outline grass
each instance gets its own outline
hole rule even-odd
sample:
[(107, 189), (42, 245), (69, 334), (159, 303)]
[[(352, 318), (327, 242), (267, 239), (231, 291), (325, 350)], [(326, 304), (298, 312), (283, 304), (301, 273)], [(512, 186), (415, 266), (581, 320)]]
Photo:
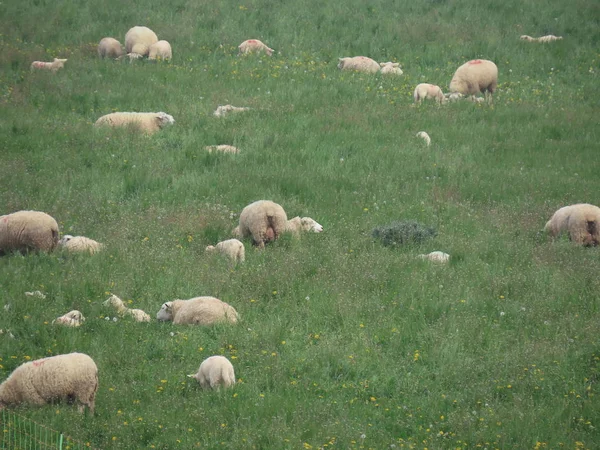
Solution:
[[(565, 237), (553, 242), (540, 232), (554, 210), (569, 203), (599, 203), (598, 152), (599, 5), (581, 0), (568, 3), (552, 0), (376, 2), (188, 2), (83, 2), (31, 0), (4, 2), (0, 38), (0, 213), (36, 208), (56, 217), (64, 234), (85, 235), (107, 244), (107, 251), (93, 256), (54, 254), (11, 255), (0, 259), (0, 303), (11, 306), (0, 316), (0, 329), (10, 329), (16, 339), (0, 334), (0, 380), (26, 360), (73, 351), (89, 353), (100, 369), (95, 417), (80, 416), (74, 407), (61, 403), (41, 408), (21, 406), (17, 412), (98, 448), (430, 448), (597, 448), (600, 444), (597, 398), (600, 349), (598, 250), (575, 247)], [(289, 216), (313, 216), (326, 230), (294, 240), (287, 235), (261, 253), (246, 242), (247, 262), (235, 268), (203, 248), (229, 236), (243, 207), (257, 199), (271, 199), (283, 205)], [(115, 316), (101, 304), (112, 293), (154, 316), (164, 301), (211, 294), (235, 306), (243, 321), (237, 326), (179, 327), (163, 323), (138, 324)], [(422, 81), (446, 88), (455, 69), (472, 57), (495, 60), (501, 73), (493, 107), (468, 103), (412, 107), (412, 89)], [(103, 36), (119, 38), (133, 25), (146, 25), (173, 45), (173, 63), (98, 61), (95, 46)], [(126, 130), (99, 130), (91, 126), (99, 116), (114, 111), (166, 111), (177, 123), (150, 138)], [(205, 392), (185, 375), (196, 371), (202, 360), (215, 353), (231, 358), (239, 382), (231, 391)], [(417, 246), (387, 248), (370, 236), (373, 229), (397, 221), (415, 221), (437, 229), (437, 236)], [(336, 58), (356, 55), (400, 62), (405, 74), (398, 78), (339, 72)], [(246, 38), (258, 38), (277, 51), (273, 57), (238, 58), (236, 46)], [(71, 309), (80, 309), (88, 319), (81, 329), (62, 329), (50, 322)], [(28, 71), (32, 60), (70, 59), (58, 74)], [(434, 265), (414, 256), (439, 249), (453, 255), (449, 266)], [(218, 104), (252, 107), (253, 111), (220, 119), (211, 116)], [(563, 41), (541, 45), (519, 41), (520, 34), (538, 35), (564, 35)], [(203, 147), (218, 144), (237, 145), (240, 155), (206, 154)], [(430, 148), (414, 135), (423, 129), (433, 138)], [(24, 296), (31, 289), (47, 293), (45, 301)]]

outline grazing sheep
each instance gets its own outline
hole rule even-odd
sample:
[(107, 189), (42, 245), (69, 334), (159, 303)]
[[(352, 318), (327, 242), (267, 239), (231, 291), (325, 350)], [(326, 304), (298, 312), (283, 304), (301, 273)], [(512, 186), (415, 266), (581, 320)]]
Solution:
[(362, 56), (356, 56), (354, 57), (349, 57), (339, 58), (338, 69), (343, 70), (351, 70), (370, 73), (375, 73), (380, 70), (380, 66), (377, 62), (370, 58)]
[(175, 300), (164, 303), (156, 316), (159, 321), (171, 321), (175, 324), (185, 324), (210, 325), (221, 322), (237, 323), (239, 317), (237, 311), (230, 305), (214, 297), (206, 296), (202, 296), (186, 300)]
[(550, 233), (552, 237), (557, 237), (562, 231), (567, 231), (571, 240), (578, 244), (586, 246), (596, 246), (600, 244), (600, 208), (594, 205), (588, 204), (576, 204), (563, 207), (557, 210), (546, 224), (544, 230)]
[(149, 52), (148, 59), (151, 60), (159, 59), (162, 60), (172, 60), (172, 50), (171, 46), (169, 42), (165, 40), (160, 40), (153, 44), (149, 48)]
[(59, 247), (63, 248), (70, 252), (87, 252), (91, 254), (97, 253), (103, 248), (103, 244), (89, 238), (82, 236), (64, 235), (58, 242)]
[(425, 142), (427, 146), (430, 146), (431, 142), (431, 139), (429, 135), (425, 131), (421, 131), (416, 134), (416, 137), (422, 138)]
[(60, 69), (64, 68), (64, 63), (68, 61), (68, 59), (62, 59), (54, 58), (53, 62), (33, 61), (30, 67), (30, 71), (39, 70), (47, 70), (51, 71), (55, 73)]
[(140, 322), (151, 322), (151, 317), (141, 309), (131, 309), (126, 307), (124, 303), (120, 298), (115, 295), (111, 295), (103, 304), (106, 306), (112, 306), (116, 310), (119, 315), (123, 317), (128, 316), (132, 317), (135, 321)]
[(43, 251), (50, 252), (57, 246), (58, 242), (59, 229), (56, 220), (46, 213), (35, 211), (19, 211), (8, 215), (0, 216), (0, 255), (14, 251), (26, 252), (31, 251)]
[(127, 54), (139, 55), (140, 57), (147, 56), (149, 52), (150, 46), (158, 41), (157, 35), (150, 29), (144, 26), (134, 26), (125, 34), (125, 49)]
[(38, 289), (37, 291), (27, 292), (25, 292), (25, 295), (29, 297), (33, 297), (41, 299), (45, 299), (46, 297), (47, 296), (40, 291)]
[(79, 353), (69, 353), (36, 360), (25, 363), (16, 368), (11, 374), (0, 386), (0, 409), (22, 403), (30, 403), (41, 405), (60, 399), (74, 399), (79, 403), (78, 408), (79, 412), (83, 413), (86, 405), (92, 415), (94, 413), (95, 397), (98, 386), (98, 369), (92, 358), (85, 354)]
[(116, 59), (121, 57), (124, 53), (120, 42), (112, 37), (105, 37), (99, 42), (97, 50), (100, 58), (111, 58)]
[(477, 59), (469, 61), (458, 68), (455, 73), (449, 85), (450, 92), (456, 92), (474, 97), (479, 92), (484, 93), (487, 100), (491, 102), (498, 83), (498, 68), (492, 61)]
[(230, 258), (234, 263), (243, 262), (245, 261), (245, 249), (243, 243), (237, 239), (229, 239), (218, 243), (214, 246), (210, 245), (206, 247), (205, 251), (208, 253), (212, 253), (217, 251), (226, 256)]
[(205, 150), (210, 153), (214, 151), (224, 153), (240, 154), (240, 151), (237, 147), (229, 145), (214, 145), (210, 146), (205, 146)]
[(253, 53), (258, 53), (265, 52), (268, 56), (272, 56), (274, 50), (265, 45), (264, 43), (259, 40), (255, 39), (250, 39), (241, 43), (238, 47), (239, 51), (238, 55), (248, 54)]
[(222, 117), (231, 112), (240, 112), (247, 111), (251, 108), (245, 107), (238, 107), (231, 105), (227, 104), (229, 105), (219, 105), (217, 109), (214, 111), (213, 115), (217, 117)]
[(219, 390), (221, 386), (228, 388), (234, 385), (236, 381), (233, 366), (229, 360), (226, 357), (217, 355), (209, 357), (202, 362), (196, 374), (187, 375), (188, 377), (196, 379), (203, 389), (214, 389)]
[(450, 260), (450, 255), (446, 253), (439, 251), (435, 251), (428, 254), (422, 254), (418, 255), (419, 258), (428, 260), (433, 262), (446, 263)]
[(287, 216), (283, 208), (278, 204), (268, 200), (260, 200), (246, 206), (242, 211), (239, 218), (239, 223), (238, 236), (245, 238), (252, 237), (253, 243), (260, 248), (264, 248), (264, 243), (273, 241), (277, 239), (281, 233), (285, 231), (287, 226)]
[(414, 102), (419, 103), (426, 99), (434, 99), (440, 104), (446, 100), (441, 88), (439, 86), (427, 83), (422, 83), (417, 85), (415, 89), (413, 94)]
[(102, 116), (96, 121), (95, 126), (128, 127), (133, 127), (147, 134), (153, 134), (167, 125), (175, 123), (173, 116), (163, 112), (149, 112), (145, 113), (139, 112), (116, 112)]
[(302, 232), (309, 232), (318, 233), (323, 232), (323, 226), (310, 217), (301, 217), (296, 216), (286, 222), (286, 226), (285, 230), (297, 236)]
[(562, 40), (563, 38), (562, 36), (548, 35), (536, 38), (526, 35), (522, 35), (519, 39), (531, 42), (537, 42), (546, 43), (558, 40)]
[(380, 65), (380, 70), (381, 74), (400, 75), (404, 74), (403, 73), (399, 64), (400, 63), (386, 62), (381, 62)]
[(59, 317), (51, 322), (54, 324), (58, 324), (73, 327), (79, 327), (86, 319), (80, 311), (76, 310), (73, 310)]

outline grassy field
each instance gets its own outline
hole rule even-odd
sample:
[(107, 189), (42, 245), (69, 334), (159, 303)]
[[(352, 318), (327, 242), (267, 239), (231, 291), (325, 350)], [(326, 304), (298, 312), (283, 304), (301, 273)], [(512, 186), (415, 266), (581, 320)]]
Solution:
[[(599, 449), (600, 305), (599, 248), (578, 248), (564, 237), (553, 242), (541, 232), (554, 210), (571, 203), (600, 203), (599, 128), (600, 4), (590, 1), (510, 0), (293, 2), (252, 0), (150, 2), (7, 0), (0, 18), (0, 215), (24, 209), (44, 210), (58, 220), (62, 233), (88, 236), (106, 244), (106, 251), (94, 256), (55, 254), (8, 255), (0, 259), (0, 304), (5, 306), (0, 322), (16, 339), (0, 334), (0, 381), (27, 360), (78, 350), (93, 357), (101, 371), (95, 416), (81, 416), (70, 404), (18, 408), (16, 412), (100, 449), (252, 448)], [(322, 224), (326, 232), (282, 239), (259, 252), (246, 242), (246, 264), (233, 268), (222, 258), (204, 253), (205, 246), (230, 237), (242, 208), (257, 199), (271, 199), (284, 207), (289, 216), (310, 216)], [(119, 318), (101, 304), (112, 293), (154, 316), (164, 301), (211, 294), (233, 305), (242, 317), (238, 326), (190, 327), (154, 322), (142, 324)], [(493, 106), (462, 103), (413, 107), (412, 92), (417, 83), (431, 82), (446, 90), (455, 68), (474, 57), (495, 60), (501, 74)], [(133, 25), (146, 25), (173, 45), (172, 63), (101, 61), (96, 56), (97, 41), (108, 35), (121, 40)], [(150, 138), (127, 130), (94, 129), (96, 118), (114, 111), (166, 111), (177, 123)], [(438, 236), (418, 246), (387, 248), (370, 236), (374, 227), (411, 219), (436, 228)], [(226, 355), (234, 364), (238, 383), (231, 391), (205, 392), (189, 377), (204, 358), (216, 354)], [(338, 57), (359, 55), (401, 63), (405, 75), (397, 78), (342, 72), (336, 68)], [(237, 57), (237, 44), (256, 37), (275, 49), (274, 56)], [(88, 320), (78, 330), (53, 326), (50, 321), (71, 309), (80, 309)], [(68, 58), (65, 68), (56, 74), (28, 71), (32, 61)], [(211, 116), (219, 103), (251, 107), (253, 111), (220, 119)], [(438, 249), (453, 255), (450, 265), (434, 265), (415, 256)], [(519, 35), (564, 35), (564, 40), (544, 45), (520, 41)], [(237, 145), (240, 155), (206, 154), (203, 147), (216, 144)], [(423, 129), (433, 138), (430, 148), (414, 135)], [(24, 296), (33, 289), (47, 293), (45, 301)]]

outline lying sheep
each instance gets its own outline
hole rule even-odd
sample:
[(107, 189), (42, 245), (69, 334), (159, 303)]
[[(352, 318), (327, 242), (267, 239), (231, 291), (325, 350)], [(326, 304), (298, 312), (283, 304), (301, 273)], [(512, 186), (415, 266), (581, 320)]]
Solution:
[(46, 297), (46, 295), (40, 291), (39, 290), (35, 290), (37, 291), (25, 292), (25, 295), (29, 297), (33, 297), (41, 299), (45, 299)]
[(531, 42), (537, 42), (546, 43), (558, 40), (562, 40), (563, 38), (562, 36), (548, 35), (536, 38), (526, 35), (522, 35), (519, 39)]
[(144, 133), (153, 134), (167, 125), (174, 124), (174, 118), (169, 114), (162, 112), (149, 112), (145, 113), (139, 112), (116, 112), (102, 116), (95, 122), (95, 126), (128, 127), (133, 127)]
[(150, 46), (158, 41), (157, 35), (150, 29), (144, 26), (135, 26), (128, 30), (125, 36), (125, 50), (127, 54), (132, 54), (136, 57), (140, 57), (147, 56), (149, 53)]
[(444, 94), (446, 102), (447, 101), (454, 102), (459, 101), (465, 99), (474, 103), (479, 104), (484, 103), (485, 101), (484, 97), (466, 96), (458, 92), (454, 92), (452, 93), (448, 93)]
[(386, 62), (381, 62), (380, 65), (380, 70), (381, 74), (388, 75), (402, 75), (403, 73), (399, 64), (400, 63)]
[(545, 225), (544, 230), (555, 237), (564, 231), (568, 232), (570, 239), (575, 243), (586, 246), (596, 246), (600, 244), (600, 208), (590, 204), (576, 204), (563, 207), (556, 211), (551, 218)]
[(370, 73), (375, 73), (380, 70), (380, 66), (377, 62), (370, 58), (362, 56), (356, 56), (354, 57), (349, 57), (339, 58), (338, 69), (343, 70), (351, 70)]
[(119, 315), (123, 317), (128, 316), (132, 317), (135, 321), (140, 322), (150, 322), (151, 318), (147, 313), (140, 309), (131, 309), (125, 306), (124, 302), (120, 298), (115, 295), (111, 295), (103, 304), (106, 306), (112, 306), (116, 310)]
[(53, 324), (58, 324), (67, 326), (72, 327), (78, 327), (83, 324), (86, 319), (80, 311), (76, 310), (73, 310), (63, 315), (52, 321)]
[(30, 71), (39, 70), (47, 70), (51, 71), (55, 73), (60, 69), (64, 68), (64, 63), (68, 61), (68, 59), (62, 59), (54, 58), (53, 62), (33, 61), (30, 67)]
[(31, 251), (43, 251), (50, 252), (57, 246), (58, 242), (59, 229), (56, 220), (46, 213), (35, 211), (19, 211), (8, 215), (0, 216), (0, 255), (14, 251), (26, 252)]
[(233, 366), (229, 360), (226, 357), (217, 355), (209, 357), (202, 362), (196, 374), (187, 375), (188, 377), (196, 379), (204, 389), (214, 389), (219, 390), (221, 386), (225, 388), (228, 388), (234, 385), (236, 381)]
[(100, 58), (111, 58), (116, 59), (121, 57), (124, 53), (121, 44), (118, 40), (111, 37), (105, 37), (99, 42), (97, 50)]
[(425, 131), (421, 131), (416, 134), (416, 137), (422, 138), (425, 142), (427, 146), (430, 146), (431, 142), (431, 139), (429, 135)]
[(237, 147), (229, 145), (214, 145), (210, 146), (205, 146), (205, 150), (210, 153), (214, 151), (224, 153), (240, 154), (240, 151)]
[(419, 103), (426, 99), (434, 99), (440, 104), (445, 101), (445, 97), (441, 89), (439, 86), (427, 83), (421, 83), (416, 86), (413, 94), (414, 102)]
[(151, 60), (159, 59), (162, 60), (172, 60), (172, 50), (171, 46), (169, 42), (165, 40), (160, 40), (153, 44), (149, 48), (149, 52), (148, 59)]
[(238, 46), (238, 51), (239, 49), (238, 55), (241, 55), (253, 53), (258, 53), (265, 52), (268, 56), (272, 56), (274, 50), (265, 45), (264, 43), (259, 40), (255, 39), (250, 39), (243, 42)]
[(288, 220), (286, 223), (285, 231), (290, 232), (297, 236), (302, 232), (311, 232), (318, 233), (323, 232), (323, 226), (310, 217), (299, 217), (297, 216)]
[(243, 243), (237, 239), (229, 239), (218, 243), (214, 246), (210, 245), (206, 247), (205, 251), (208, 253), (218, 252), (230, 258), (234, 263), (243, 262), (245, 261), (245, 249)]
[(457, 92), (464, 95), (469, 95), (473, 97), (479, 92), (483, 93), (488, 101), (491, 102), (498, 83), (498, 68), (492, 61), (477, 59), (469, 61), (458, 68), (455, 73), (450, 83), (449, 88), (450, 92)]
[(156, 316), (159, 321), (171, 321), (175, 324), (185, 324), (210, 325), (221, 322), (237, 323), (239, 317), (237, 311), (230, 305), (214, 297), (205, 296), (184, 300), (175, 300), (164, 303)]
[(217, 117), (222, 117), (231, 112), (240, 112), (247, 111), (251, 108), (245, 107), (238, 107), (231, 105), (227, 104), (229, 105), (219, 105), (215, 111), (214, 111), (213, 115)]
[(16, 368), (11, 374), (0, 386), (0, 409), (22, 403), (32, 403), (38, 405), (43, 405), (59, 399), (75, 400), (79, 403), (78, 408), (79, 412), (83, 413), (86, 405), (92, 415), (94, 413), (95, 397), (98, 386), (98, 369), (92, 358), (85, 354), (79, 353), (69, 353), (36, 360), (25, 363)]
[(253, 243), (260, 248), (264, 248), (265, 243), (278, 239), (279, 235), (286, 230), (287, 224), (287, 216), (283, 208), (278, 204), (268, 200), (260, 200), (246, 206), (242, 211), (239, 218), (238, 236), (243, 238), (252, 237)]
[(450, 260), (450, 255), (446, 253), (439, 251), (435, 251), (428, 254), (422, 254), (418, 255), (419, 258), (428, 260), (433, 262), (446, 263)]
[(58, 246), (70, 252), (87, 252), (93, 255), (103, 249), (103, 244), (89, 238), (82, 236), (65, 235), (58, 241)]

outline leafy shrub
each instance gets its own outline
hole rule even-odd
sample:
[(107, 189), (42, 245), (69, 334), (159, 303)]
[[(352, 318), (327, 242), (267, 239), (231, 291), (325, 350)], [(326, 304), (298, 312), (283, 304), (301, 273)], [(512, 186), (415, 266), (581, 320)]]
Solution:
[(437, 235), (437, 231), (433, 227), (428, 227), (415, 221), (395, 221), (390, 224), (377, 227), (373, 229), (372, 236), (376, 239), (380, 239), (384, 246), (390, 246), (405, 245), (414, 244), (418, 245), (426, 240)]

